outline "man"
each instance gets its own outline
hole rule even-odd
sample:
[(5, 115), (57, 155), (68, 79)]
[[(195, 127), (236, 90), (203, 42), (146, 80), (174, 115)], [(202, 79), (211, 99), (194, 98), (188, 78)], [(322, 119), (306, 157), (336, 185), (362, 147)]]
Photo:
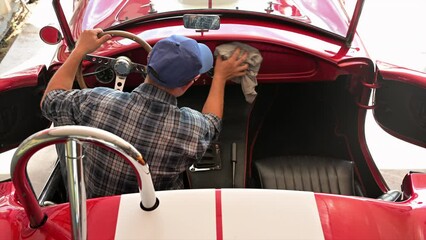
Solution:
[[(183, 187), (182, 173), (191, 165), (194, 159), (202, 157), (211, 141), (220, 133), (224, 101), (224, 90), (227, 80), (246, 74), (247, 64), (243, 64), (247, 56), (238, 50), (227, 60), (217, 56), (214, 75), (209, 93), (201, 113), (189, 108), (178, 108), (176, 97), (181, 96), (199, 77), (213, 67), (213, 55), (206, 45), (198, 43), (194, 40), (181, 36), (173, 36), (163, 39), (156, 43), (148, 57), (147, 71), (148, 75), (143, 83), (129, 93), (117, 91), (109, 88), (99, 88), (78, 90), (72, 89), (74, 78), (79, 65), (85, 55), (92, 52), (112, 37), (108, 35), (98, 38), (101, 29), (84, 30), (77, 42), (76, 46), (68, 58), (53, 76), (47, 87), (41, 102), (42, 114), (56, 125), (82, 125), (104, 129), (121, 137), (136, 147), (142, 154), (149, 165), (156, 190), (178, 189)], [(85, 179), (88, 197), (94, 197), (128, 193), (138, 191), (136, 178), (130, 166), (112, 153), (94, 146), (85, 146)]]

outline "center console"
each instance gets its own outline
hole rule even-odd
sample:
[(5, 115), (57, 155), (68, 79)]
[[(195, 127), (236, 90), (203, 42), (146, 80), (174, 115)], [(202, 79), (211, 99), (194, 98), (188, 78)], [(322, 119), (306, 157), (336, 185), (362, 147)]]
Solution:
[[(222, 122), (222, 130), (217, 141), (212, 142), (209, 148), (203, 158), (196, 161), (187, 171), (188, 180), (190, 188), (241, 188), (245, 186), (246, 154), (247, 149), (246, 142), (247, 126), (251, 108), (251, 104), (246, 102), (240, 84), (228, 84), (225, 89), (224, 112)], [(178, 102), (180, 107), (186, 106), (196, 110), (201, 111), (211, 86), (203, 85), (201, 86), (192, 86), (183, 96), (179, 97)]]

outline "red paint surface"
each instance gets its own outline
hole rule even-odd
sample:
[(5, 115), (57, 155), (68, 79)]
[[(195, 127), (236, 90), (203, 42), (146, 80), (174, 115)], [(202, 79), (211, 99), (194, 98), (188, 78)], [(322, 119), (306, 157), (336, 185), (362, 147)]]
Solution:
[(216, 189), (215, 193), (216, 203), (216, 239), (218, 240), (222, 240), (223, 238), (223, 234), (222, 215), (222, 208), (221, 195), (221, 191), (220, 189)]
[[(48, 216), (47, 220), (39, 229), (33, 229), (29, 227), (29, 220), (23, 208), (15, 199), (15, 190), (11, 182), (0, 183), (0, 239), (72, 239), (71, 232), (71, 224), (69, 204), (67, 203), (43, 207), (42, 212)], [(120, 201), (120, 196), (108, 197), (88, 200), (87, 205), (87, 225), (88, 239), (114, 239), (117, 223), (118, 212)]]
[(426, 209), (422, 208), (416, 208), (412, 203), (416, 201), (412, 197), (409, 201), (396, 203), (366, 198), (337, 196), (325, 194), (315, 194), (318, 210), (325, 239), (344, 239), (349, 240), (354, 239), (424, 239), (425, 235), (425, 230), (423, 224), (426, 220)]
[(0, 92), (6, 91), (19, 88), (28, 87), (32, 87), (37, 86), (39, 76), (40, 72), (44, 71), (46, 70), (44, 65), (39, 65), (28, 69), (7, 75), (2, 76), (0, 79)]

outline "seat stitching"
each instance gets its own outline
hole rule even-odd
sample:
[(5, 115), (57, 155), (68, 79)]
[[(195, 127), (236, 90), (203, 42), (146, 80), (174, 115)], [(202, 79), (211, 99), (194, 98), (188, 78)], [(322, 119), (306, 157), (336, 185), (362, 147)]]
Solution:
[(262, 173), (261, 172), (259, 167), (257, 171), (259, 175), (259, 177), (261, 188), (264, 188), (263, 179)]
[(312, 170), (311, 172), (312, 168), (310, 165), (308, 169), (309, 176), (309, 180), (311, 191), (314, 191), (314, 187), (312, 179), (313, 178), (312, 175)]
[(288, 189), (288, 187), (289, 183), (287, 182), (287, 178), (286, 178), (289, 173), (287, 173), (289, 172), (285, 170), (287, 170), (284, 163), (283, 163), (279, 166), (282, 168), (283, 176), (284, 188), (287, 189)]
[(301, 169), (302, 169), (300, 165), (300, 164), (301, 163), (297, 164), (297, 169), (299, 174), (298, 174), (300, 177), (301, 183), (302, 187), (301, 185), (302, 190), (306, 190), (303, 176), (303, 173)]
[(275, 183), (275, 188), (278, 189), (279, 189), (278, 183), (277, 170), (278, 169), (274, 169), (274, 173)]
[(338, 193), (341, 194), (342, 194), (342, 193), (340, 185), (340, 181), (338, 180), (340, 180), (337, 171), (338, 173), (337, 169), (337, 166), (333, 164), (333, 169), (335, 172), (336, 177), (337, 181)]
[(328, 185), (328, 189), (329, 193), (332, 193), (331, 181), (328, 168), (325, 166), (324, 166), (327, 178)]
[(297, 190), (296, 185), (295, 176), (295, 172), (293, 168), (294, 167), (293, 164), (290, 164), (291, 174), (292, 174), (293, 186), (293, 190)]

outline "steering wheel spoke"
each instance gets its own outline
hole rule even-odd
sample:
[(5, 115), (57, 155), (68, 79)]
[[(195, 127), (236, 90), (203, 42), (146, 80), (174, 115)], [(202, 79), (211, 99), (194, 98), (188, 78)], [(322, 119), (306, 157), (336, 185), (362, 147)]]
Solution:
[(139, 64), (135, 63), (131, 63), (133, 64), (133, 72), (141, 73), (144, 76), (146, 76), (147, 72), (146, 69), (146, 65)]
[(111, 67), (115, 64), (117, 60), (113, 58), (105, 57), (101, 56), (89, 55), (89, 54), (84, 57), (84, 60), (89, 61), (93, 63), (107, 66), (111, 66)]
[(123, 91), (124, 86), (126, 79), (126, 77), (121, 77), (117, 75), (116, 76), (114, 89), (116, 90)]

